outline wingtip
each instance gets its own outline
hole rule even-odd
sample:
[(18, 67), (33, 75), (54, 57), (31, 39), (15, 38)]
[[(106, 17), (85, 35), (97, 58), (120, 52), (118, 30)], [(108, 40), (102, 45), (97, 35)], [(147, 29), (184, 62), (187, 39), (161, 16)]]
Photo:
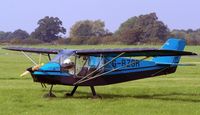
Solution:
[(3, 47), (2, 49), (9, 50), (11, 50), (16, 47)]
[(10, 47), (2, 47), (2, 49), (6, 50), (10, 50)]

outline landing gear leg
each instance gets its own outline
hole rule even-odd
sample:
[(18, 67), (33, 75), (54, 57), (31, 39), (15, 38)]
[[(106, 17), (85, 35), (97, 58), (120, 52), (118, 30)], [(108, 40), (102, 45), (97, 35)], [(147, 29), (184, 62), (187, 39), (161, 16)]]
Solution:
[(42, 88), (46, 88), (48, 87), (44, 84), (46, 83), (41, 83)]
[(52, 92), (53, 87), (53, 83), (50, 88), (49, 93), (46, 94), (42, 97), (56, 97)]
[(79, 86), (74, 86), (73, 91), (72, 89), (71, 93), (66, 93), (65, 96), (73, 96), (75, 92), (78, 87)]
[(100, 98), (101, 100), (102, 97), (96, 94), (96, 92), (94, 86), (90, 86), (92, 93), (93, 97), (91, 98), (95, 99)]

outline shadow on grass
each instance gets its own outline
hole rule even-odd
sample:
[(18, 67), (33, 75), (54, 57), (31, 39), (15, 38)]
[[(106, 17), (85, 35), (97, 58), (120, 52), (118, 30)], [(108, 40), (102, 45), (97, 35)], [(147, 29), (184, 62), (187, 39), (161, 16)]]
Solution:
[(21, 78), (0, 78), (0, 80), (21, 80)]
[(150, 100), (154, 99), (158, 100), (171, 101), (178, 101), (187, 102), (200, 103), (200, 94), (193, 94), (177, 93), (172, 93), (168, 94), (161, 94), (145, 95), (139, 95), (133, 96), (134, 98), (139, 99), (145, 99)]
[[(140, 95), (120, 94), (106, 94), (100, 93), (102, 94), (97, 94), (99, 95), (103, 98), (101, 99), (123, 99), (130, 98), (137, 99), (154, 100), (172, 101), (178, 101), (187, 102), (200, 103), (200, 94), (194, 94), (178, 93), (161, 94), (148, 94)], [(73, 95), (75, 96), (69, 97), (61, 97), (59, 98), (64, 98), (81, 99), (85, 99), (93, 97), (91, 96), (93, 95), (89, 92), (75, 91), (77, 92)], [(65, 92), (65, 93), (69, 92), (65, 90), (58, 90), (53, 92), (57, 93), (61, 93)]]

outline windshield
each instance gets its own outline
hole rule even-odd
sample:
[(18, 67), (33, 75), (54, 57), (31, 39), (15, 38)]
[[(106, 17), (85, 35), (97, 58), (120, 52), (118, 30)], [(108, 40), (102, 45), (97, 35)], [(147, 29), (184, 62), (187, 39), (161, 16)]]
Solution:
[(75, 50), (63, 50), (55, 56), (52, 60), (52, 62), (56, 62), (62, 64), (65, 62), (66, 62), (70, 61), (70, 57), (74, 55), (75, 54)]

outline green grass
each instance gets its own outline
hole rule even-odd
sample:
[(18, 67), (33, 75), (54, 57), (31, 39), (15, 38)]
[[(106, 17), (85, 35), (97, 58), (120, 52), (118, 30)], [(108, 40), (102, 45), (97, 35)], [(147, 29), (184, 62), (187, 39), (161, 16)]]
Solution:
[[(28, 114), (34, 114), (41, 115), (45, 114), (84, 115), (113, 115), (135, 114), (138, 115), (200, 115), (200, 66), (179, 67), (175, 74), (167, 75), (153, 78), (145, 79), (112, 85), (97, 87), (96, 88), (97, 93), (103, 97), (103, 99), (90, 99), (91, 94), (90, 92), (90, 88), (86, 87), (79, 87), (76, 93), (73, 98), (65, 98), (64, 95), (65, 93), (70, 91), (72, 87), (68, 86), (64, 86), (56, 85), (54, 88), (54, 92), (58, 98), (43, 98), (42, 95), (48, 92), (48, 88), (41, 88), (41, 85), (37, 83), (33, 83), (31, 78), (28, 76), (24, 78), (20, 78), (19, 75), (21, 73), (28, 67), (32, 65), (29, 61), (18, 52), (13, 52), (0, 49), (0, 115), (19, 114), (19, 115)], [(85, 49), (90, 48), (104, 48), (135, 47), (133, 46), (105, 45), (101, 45), (97, 46), (45, 46), (44, 47), (61, 48)], [(196, 58), (184, 57), (181, 62), (194, 62), (199, 61), (200, 63), (200, 58)], [(200, 53), (200, 46), (190, 46), (185, 49), (194, 52)], [(44, 46), (32, 46), (35, 47), (42, 47)]]

